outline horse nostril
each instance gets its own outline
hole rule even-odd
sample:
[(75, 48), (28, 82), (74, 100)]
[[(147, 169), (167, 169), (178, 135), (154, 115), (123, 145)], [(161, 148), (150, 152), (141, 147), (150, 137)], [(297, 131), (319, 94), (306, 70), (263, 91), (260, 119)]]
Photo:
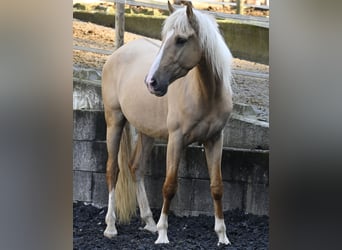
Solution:
[(150, 84), (153, 88), (154, 87), (157, 85), (157, 82), (153, 77), (150, 82)]

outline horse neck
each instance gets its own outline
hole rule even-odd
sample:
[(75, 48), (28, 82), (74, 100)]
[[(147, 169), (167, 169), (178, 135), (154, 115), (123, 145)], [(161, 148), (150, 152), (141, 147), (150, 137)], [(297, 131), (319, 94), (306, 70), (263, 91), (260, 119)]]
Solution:
[(200, 62), (197, 66), (197, 87), (202, 95), (209, 99), (210, 100), (217, 100), (221, 97), (227, 92), (222, 90), (225, 88), (223, 82), (217, 75), (215, 71), (214, 73), (213, 70), (211, 63), (204, 57), (203, 56)]

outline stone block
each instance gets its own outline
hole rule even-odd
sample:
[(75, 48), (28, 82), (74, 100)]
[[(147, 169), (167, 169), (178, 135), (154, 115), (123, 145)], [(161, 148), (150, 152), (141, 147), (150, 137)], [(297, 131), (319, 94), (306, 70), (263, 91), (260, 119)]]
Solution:
[(178, 172), (179, 176), (179, 177), (186, 178), (207, 179), (209, 179), (209, 177), (207, 165), (204, 148), (199, 146), (190, 146), (186, 149), (184, 158)]
[(81, 171), (73, 171), (73, 199), (74, 201), (78, 201), (91, 202), (91, 198), (92, 178), (92, 174), (91, 172)]
[(85, 79), (95, 81), (97, 80), (100, 81), (102, 77), (101, 76), (101, 72), (98, 70), (90, 68), (87, 68), (73, 67), (73, 75), (76, 79), (77, 78), (84, 80)]
[(79, 170), (99, 172), (105, 172), (106, 167), (107, 155), (107, 151), (105, 142), (93, 141), (92, 142), (86, 141), (73, 141), (73, 170)]
[(193, 197), (192, 196), (193, 201), (192, 208), (191, 206), (192, 214), (190, 215), (207, 214), (213, 214), (214, 209), (213, 207), (213, 203), (211, 195), (210, 186), (210, 181), (208, 180), (203, 180), (195, 179), (197, 180), (193, 180), (193, 185), (192, 189)]
[[(201, 214), (212, 215), (214, 214), (214, 209), (213, 200), (211, 195), (210, 184), (209, 180), (188, 179), (184, 179), (180, 178), (177, 192), (171, 204), (170, 210), (174, 212), (177, 216), (197, 216)], [(224, 211), (233, 209), (238, 208), (243, 208), (243, 184), (237, 183), (232, 183), (224, 182), (224, 194), (222, 199), (223, 207)]]
[(227, 123), (224, 132), (224, 147), (231, 147), (247, 149), (269, 149), (269, 123), (260, 121), (239, 115), (233, 114)]
[(108, 205), (108, 190), (106, 180), (106, 174), (104, 173), (93, 173), (93, 183), (92, 198), (92, 202), (94, 206), (99, 207), (104, 207)]
[(269, 180), (269, 152), (262, 150), (240, 150), (224, 148), (222, 156), (222, 177), (224, 181), (235, 181), (242, 182), (255, 183), (268, 184)]
[(163, 201), (162, 190), (164, 179), (164, 178), (157, 177), (157, 178), (153, 176), (145, 176), (144, 180), (145, 188), (148, 200), (151, 208), (161, 209)]
[[(195, 179), (197, 180), (193, 180), (193, 203), (191, 209), (191, 215), (195, 216), (200, 214), (213, 215), (214, 213), (214, 209), (213, 200), (211, 195), (210, 182), (209, 180), (199, 180)], [(223, 182), (224, 187), (222, 201), (224, 211), (231, 210), (237, 208), (242, 208), (243, 204), (243, 185), (239, 183), (235, 183)]]
[(73, 108), (74, 110), (78, 109), (95, 110), (103, 110), (103, 105), (101, 89), (101, 82), (96, 81), (84, 80), (83, 80), (75, 78), (73, 80)]
[[(181, 159), (180, 164), (178, 171), (178, 178), (198, 178), (202, 179), (204, 178), (209, 179), (207, 164), (203, 147), (195, 146), (188, 146), (185, 152)], [(166, 163), (166, 158), (167, 146), (163, 144), (158, 144), (154, 146), (151, 156), (149, 160), (147, 169), (146, 171), (146, 175), (149, 175), (165, 177)]]
[(243, 209), (244, 186), (242, 183), (238, 182), (223, 182), (224, 186), (223, 195), (223, 210), (226, 211), (238, 208)]
[[(185, 151), (181, 159), (180, 164), (178, 171), (178, 177), (183, 178), (208, 178), (208, 171), (205, 158), (204, 149), (200, 147), (193, 147), (189, 146)], [(146, 170), (146, 175), (165, 177), (166, 164), (166, 160), (167, 146), (164, 144), (156, 144), (153, 149), (151, 156), (148, 162), (148, 166)]]
[(192, 210), (193, 196), (193, 190), (194, 192), (193, 185), (193, 180), (189, 179), (178, 178), (178, 184), (177, 191), (171, 203), (170, 210), (174, 212), (175, 214), (188, 215), (187, 213), (188, 213)]
[(151, 155), (148, 161), (145, 175), (153, 176), (155, 178), (161, 177), (165, 177), (166, 165), (166, 152), (167, 148), (166, 145), (155, 145), (153, 148)]
[(251, 105), (240, 103), (234, 103), (233, 108), (233, 113), (247, 117), (256, 117), (257, 113), (254, 107)]
[(103, 111), (80, 110), (73, 110), (73, 140), (106, 140), (106, 124)]
[(258, 215), (269, 215), (269, 187), (268, 185), (260, 184), (247, 184), (246, 198), (245, 211), (248, 213), (250, 213)]
[[(268, 183), (269, 150), (255, 150), (227, 148), (224, 148), (222, 154), (221, 171), (222, 169), (222, 177), (224, 181), (241, 181), (245, 182)], [(209, 179), (208, 171), (204, 148), (200, 146), (189, 146), (186, 151), (181, 160), (178, 172), (178, 177), (183, 178), (205, 179)], [(155, 145), (150, 159), (148, 165), (146, 174), (149, 175), (165, 177), (166, 161), (166, 145)]]

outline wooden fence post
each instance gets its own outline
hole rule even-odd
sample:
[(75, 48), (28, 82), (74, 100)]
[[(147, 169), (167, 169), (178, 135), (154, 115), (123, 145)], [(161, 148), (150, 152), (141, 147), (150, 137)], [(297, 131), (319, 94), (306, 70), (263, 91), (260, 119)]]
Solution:
[(239, 14), (243, 15), (244, 13), (244, 0), (237, 0), (236, 2), (237, 14)]
[(124, 44), (124, 40), (125, 24), (125, 15), (124, 17), (125, 9), (125, 5), (124, 1), (120, 0), (122, 1), (116, 1), (116, 5), (115, 24), (115, 49), (117, 49)]

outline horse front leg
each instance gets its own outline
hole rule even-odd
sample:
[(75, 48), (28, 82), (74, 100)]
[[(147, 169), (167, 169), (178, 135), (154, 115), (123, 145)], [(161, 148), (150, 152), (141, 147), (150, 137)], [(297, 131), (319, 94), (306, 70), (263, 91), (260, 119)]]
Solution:
[(158, 235), (157, 239), (154, 244), (169, 243), (167, 234), (168, 224), (168, 214), (172, 198), (173, 198), (176, 192), (177, 188), (177, 173), (183, 147), (182, 136), (181, 136), (174, 133), (169, 135), (167, 150), (167, 162), (166, 177), (163, 186), (163, 204), (161, 214), (159, 220), (157, 224)]
[(222, 204), (223, 188), (221, 169), (221, 165), (223, 142), (223, 136), (221, 132), (218, 135), (204, 143), (206, 157), (210, 179), (210, 183), (211, 193), (214, 203), (215, 215), (215, 225), (214, 229), (218, 236), (218, 245), (223, 244), (230, 244), (226, 234), (226, 228), (224, 220)]

